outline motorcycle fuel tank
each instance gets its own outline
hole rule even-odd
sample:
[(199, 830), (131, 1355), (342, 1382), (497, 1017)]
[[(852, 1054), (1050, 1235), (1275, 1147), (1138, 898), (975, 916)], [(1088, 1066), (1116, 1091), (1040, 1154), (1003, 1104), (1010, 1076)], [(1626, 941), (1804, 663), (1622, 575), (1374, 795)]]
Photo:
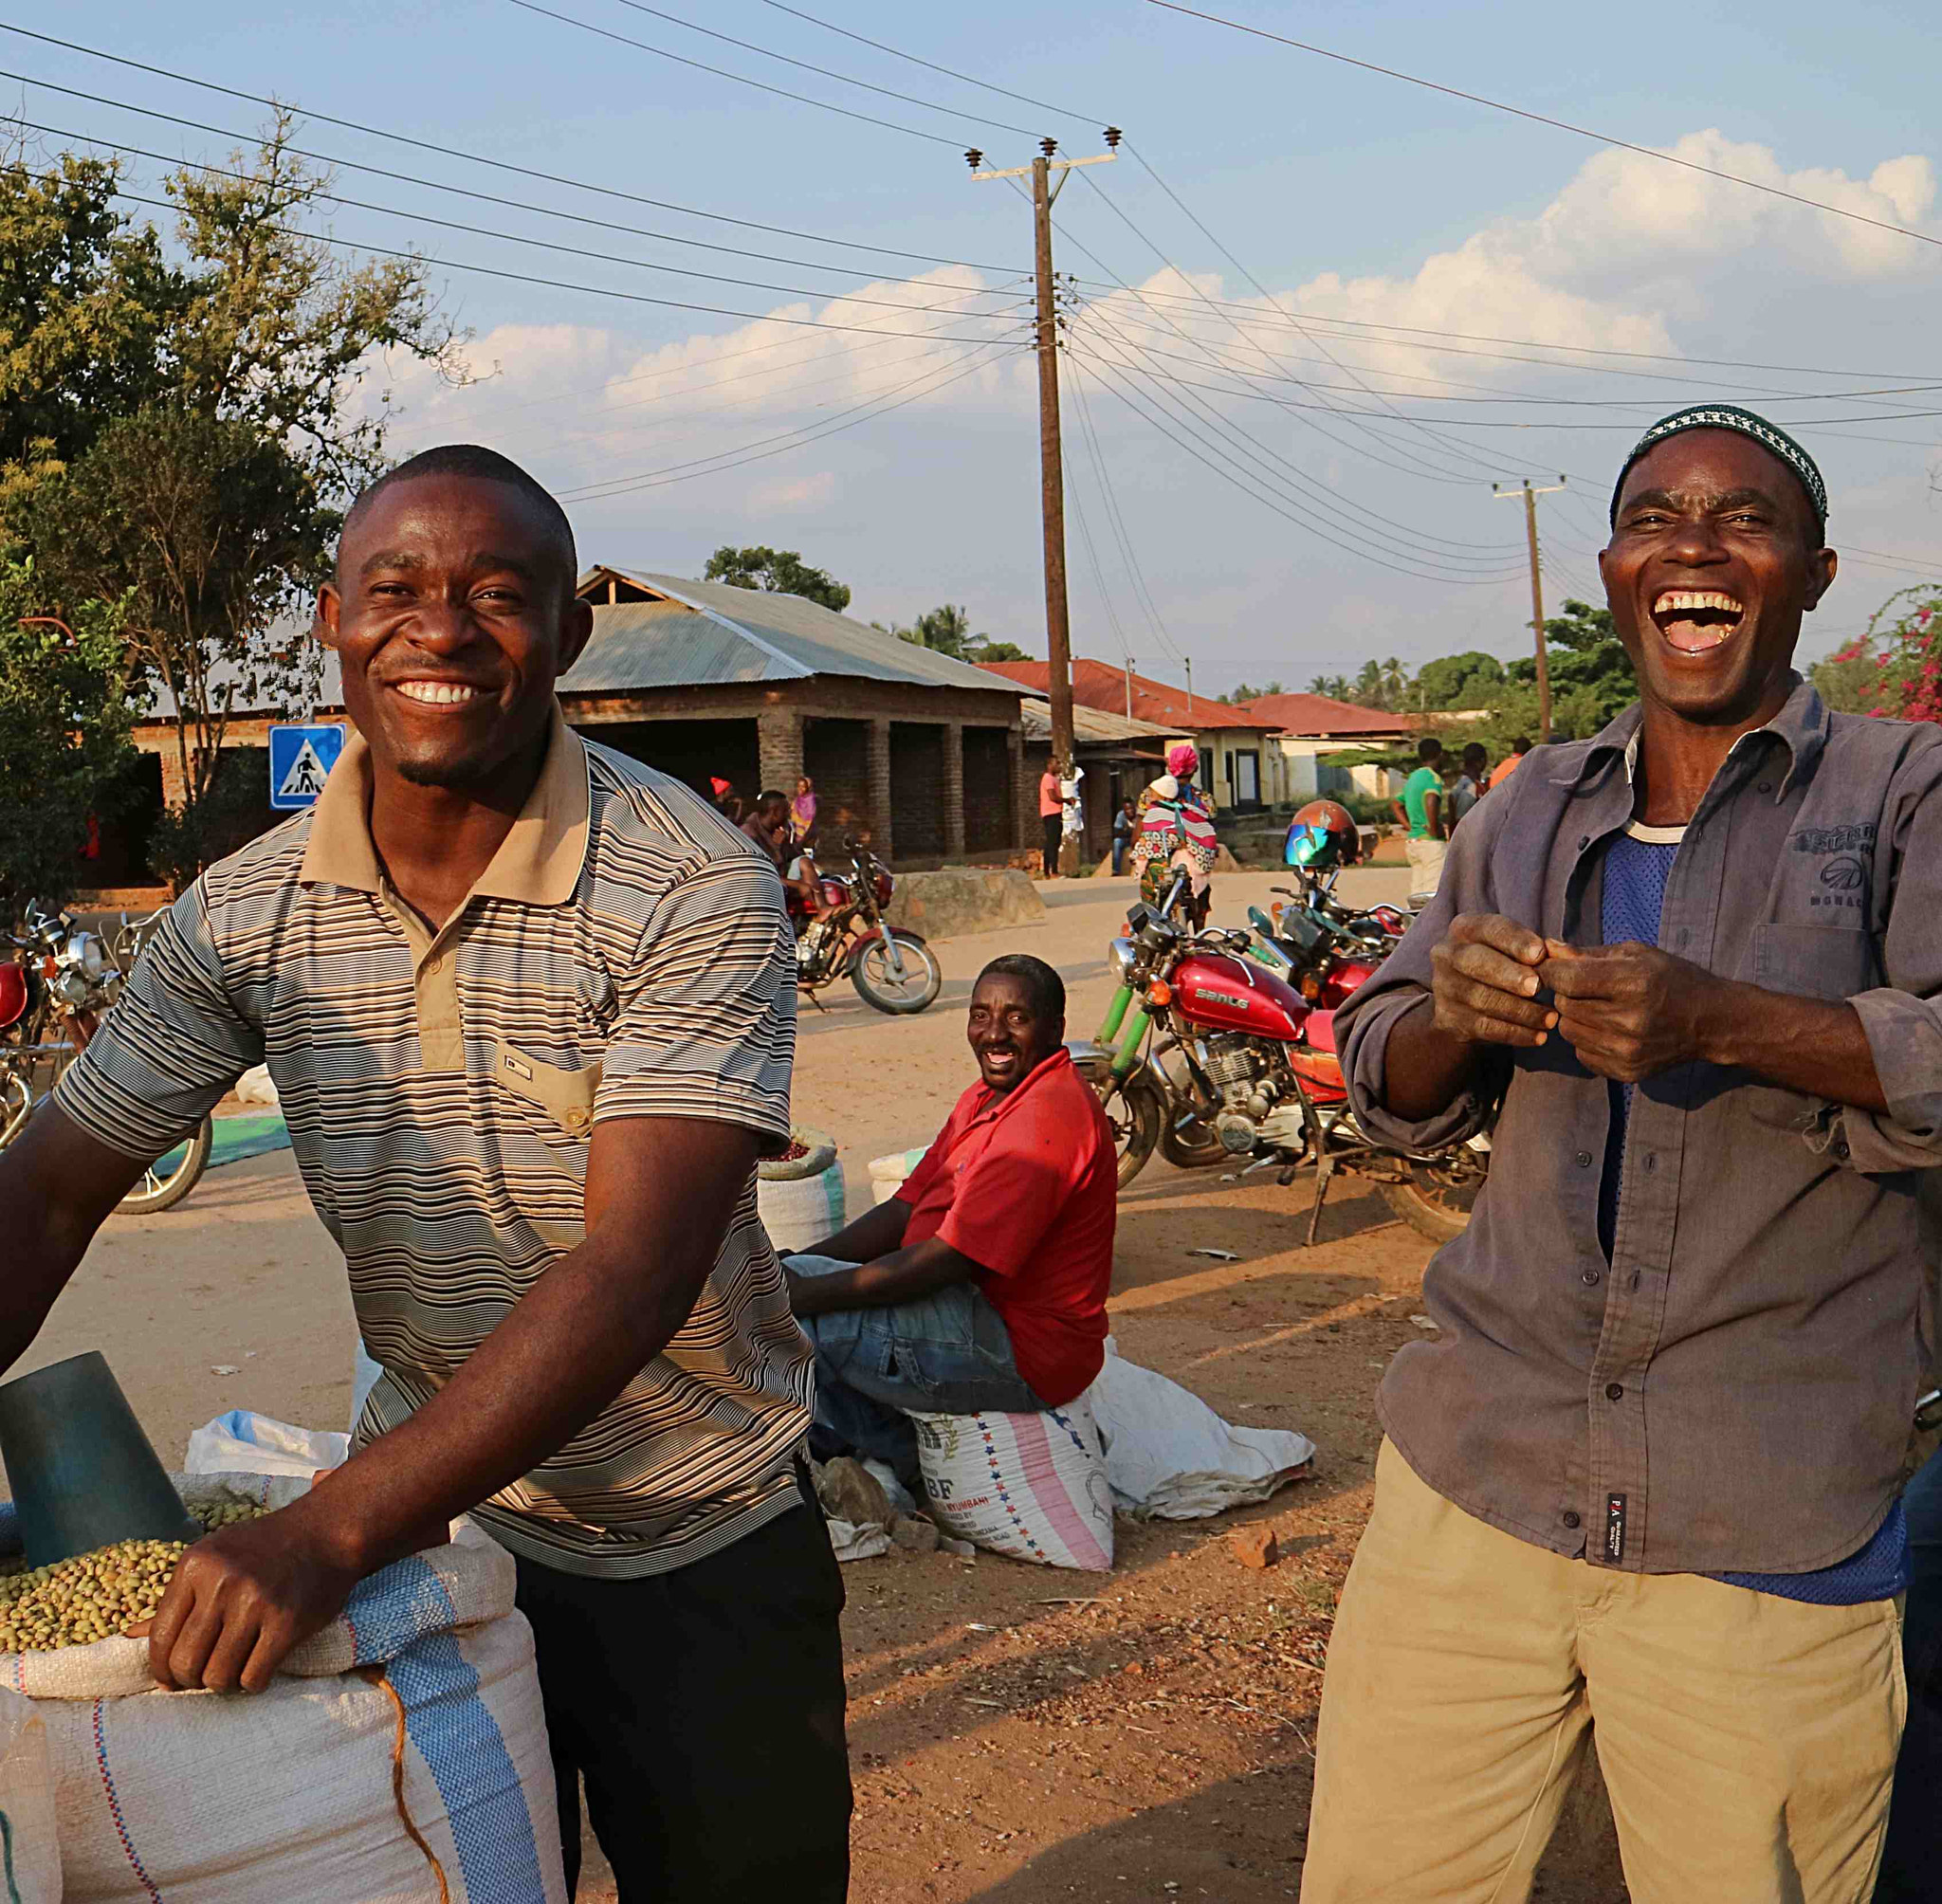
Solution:
[(1285, 1041), (1296, 1040), (1310, 1008), (1283, 979), (1240, 958), (1209, 952), (1182, 959), (1171, 977), (1177, 1010), (1187, 1022), (1211, 1029), (1246, 1033)]
[(1325, 1010), (1333, 1011), (1345, 1003), (1352, 993), (1373, 977), (1377, 968), (1374, 962), (1346, 959), (1337, 962), (1328, 970), (1322, 980), (1319, 1004)]

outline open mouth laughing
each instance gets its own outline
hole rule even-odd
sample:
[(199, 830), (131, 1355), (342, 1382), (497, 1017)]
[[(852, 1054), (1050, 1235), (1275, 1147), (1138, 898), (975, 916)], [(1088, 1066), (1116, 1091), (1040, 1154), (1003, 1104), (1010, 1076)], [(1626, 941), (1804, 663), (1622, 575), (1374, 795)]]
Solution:
[(393, 684), (396, 692), (414, 703), (430, 707), (461, 707), (485, 699), (487, 690), (472, 685), (459, 682), (418, 678), (399, 681)]
[(1719, 591), (1668, 590), (1661, 592), (1652, 606), (1652, 618), (1669, 646), (1678, 652), (1697, 655), (1724, 646), (1742, 627), (1747, 612), (1738, 598)]

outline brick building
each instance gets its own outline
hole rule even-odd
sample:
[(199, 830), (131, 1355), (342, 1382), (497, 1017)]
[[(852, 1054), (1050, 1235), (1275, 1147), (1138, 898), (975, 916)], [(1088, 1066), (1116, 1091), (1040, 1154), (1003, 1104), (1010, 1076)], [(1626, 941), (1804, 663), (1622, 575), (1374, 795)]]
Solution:
[[(595, 605), (595, 631), (584, 655), (558, 686), (566, 719), (577, 729), (706, 792), (711, 777), (727, 778), (745, 801), (767, 786), (793, 793), (799, 773), (815, 780), (825, 825), (865, 835), (898, 867), (1007, 858), (1036, 835), (1035, 789), (1025, 772), (1018, 687), (800, 598), (600, 564), (584, 575), (577, 593)], [(181, 798), (174, 723), (154, 717), (137, 726), (148, 813)], [(244, 834), (274, 823), (267, 802), (266, 728), (283, 714), (234, 712), (222, 743), (240, 774), (263, 789), (263, 805)], [(136, 887), (152, 877), (138, 864), (145, 827), (140, 811), (106, 845), (101, 886)], [(315, 719), (342, 714), (335, 658), (327, 655)]]

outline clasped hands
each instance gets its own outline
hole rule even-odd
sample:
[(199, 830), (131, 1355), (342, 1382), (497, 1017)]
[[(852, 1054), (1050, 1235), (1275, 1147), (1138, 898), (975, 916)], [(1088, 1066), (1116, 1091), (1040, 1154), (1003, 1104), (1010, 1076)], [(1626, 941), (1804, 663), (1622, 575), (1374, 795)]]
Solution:
[(1707, 1056), (1708, 1017), (1725, 984), (1703, 967), (1640, 943), (1579, 948), (1540, 935), (1502, 914), (1459, 914), (1433, 954), (1435, 1022), (1440, 1031), (1466, 1041), (1526, 1048), (1543, 1045), (1554, 1032), (1569, 1043), (1587, 1070), (1621, 1083), (1636, 1083), (1681, 1063)]

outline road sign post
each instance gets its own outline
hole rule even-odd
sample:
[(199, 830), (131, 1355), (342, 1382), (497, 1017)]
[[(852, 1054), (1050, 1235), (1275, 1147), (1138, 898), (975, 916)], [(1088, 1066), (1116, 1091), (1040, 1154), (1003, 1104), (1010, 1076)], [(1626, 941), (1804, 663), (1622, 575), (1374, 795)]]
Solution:
[(268, 728), (269, 788), (271, 809), (278, 811), (299, 811), (314, 804), (342, 750), (346, 729), (339, 723), (273, 724)]

